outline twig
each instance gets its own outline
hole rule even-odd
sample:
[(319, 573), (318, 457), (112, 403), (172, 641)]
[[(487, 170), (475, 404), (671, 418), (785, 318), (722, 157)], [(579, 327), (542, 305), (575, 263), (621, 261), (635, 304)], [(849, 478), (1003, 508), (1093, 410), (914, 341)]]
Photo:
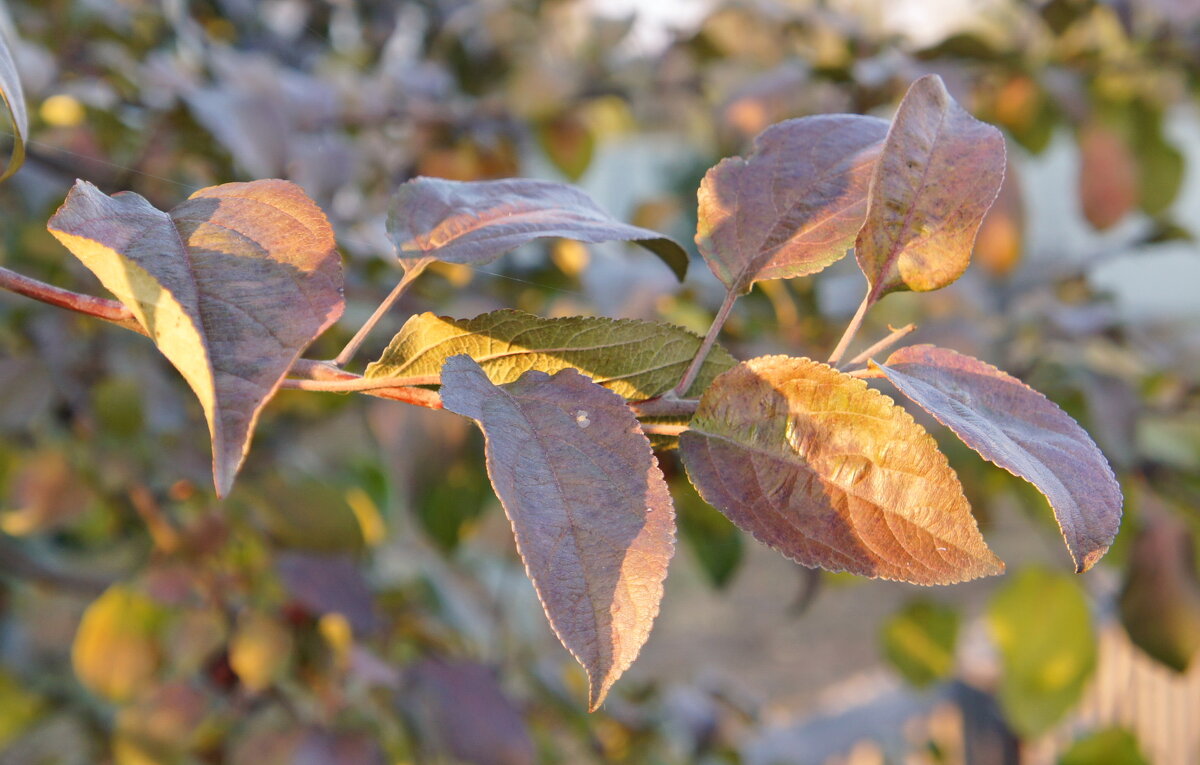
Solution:
[(393, 306), (405, 292), (413, 281), (423, 272), (430, 261), (426, 259), (418, 262), (405, 271), (404, 275), (394, 289), (380, 304), (371, 316), (355, 334), (333, 361), (336, 366), (340, 367), (345, 366), (358, 350), (372, 329)]
[(288, 379), (283, 381), (282, 387), (301, 390), (331, 392), (362, 392), (385, 388), (391, 388), (436, 385), (440, 384), (440, 376), (436, 375), (384, 378), (371, 378), (361, 377), (317, 380), (311, 379)]
[(134, 317), (132, 311), (117, 301), (69, 291), (23, 275), (4, 267), (0, 267), (0, 288), (58, 307), (67, 309), (109, 322), (146, 336), (146, 331)]
[(695, 380), (709, 352), (726, 321), (738, 296), (734, 291), (727, 290), (725, 297), (714, 319), (697, 352), (680, 380), (668, 397), (680, 398), (685, 395)]
[(868, 348), (850, 360), (848, 364), (859, 364), (863, 363), (872, 357), (872, 356), (885, 350), (916, 329), (916, 325), (912, 323), (899, 328), (894, 328), (889, 325), (890, 334)]
[(131, 487), (129, 494), (130, 501), (144, 522), (156, 548), (161, 552), (168, 555), (180, 550), (183, 544), (182, 537), (163, 512), (161, 507), (148, 489), (144, 486), (138, 484)]
[(866, 312), (871, 304), (869, 291), (861, 303), (827, 362), (831, 366), (836, 367), (853, 339), (861, 327)]

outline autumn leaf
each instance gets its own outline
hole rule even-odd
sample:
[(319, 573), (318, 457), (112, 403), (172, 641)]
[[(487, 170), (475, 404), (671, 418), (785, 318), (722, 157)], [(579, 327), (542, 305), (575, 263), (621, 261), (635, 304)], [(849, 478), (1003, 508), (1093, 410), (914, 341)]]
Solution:
[[(701, 337), (674, 325), (636, 320), (589, 317), (544, 318), (514, 310), (500, 310), (468, 319), (454, 319), (427, 313), (411, 316), (377, 361), (366, 367), (366, 378), (437, 375), (447, 358), (459, 354), (470, 355), (484, 370), (493, 384), (511, 383), (531, 369), (549, 373), (577, 367), (597, 383), (630, 400), (648, 399), (665, 393), (677, 383), (701, 344)], [(696, 396), (721, 372), (737, 363), (723, 348), (714, 347), (689, 392)]]
[(928, 75), (914, 82), (903, 99), (889, 131), (871, 181), (866, 218), (856, 242), (856, 258), (869, 283), (868, 303), (873, 303), (890, 292), (903, 290), (926, 291), (938, 289), (952, 283), (967, 269), (976, 232), (1001, 187), (1005, 164), (1004, 137), (996, 128), (976, 120), (954, 101), (937, 75)]
[(25, 142), (29, 131), (27, 107), (20, 78), (9, 46), (3, 35), (0, 33), (0, 97), (3, 101), (12, 125), (13, 144), (8, 160), (0, 177), (0, 182), (13, 175), (22, 166), (25, 155)]
[(679, 448), (689, 475), (703, 498), (760, 541), (804, 565), (920, 584), (946, 584), (1002, 572), (1003, 564), (986, 547), (957, 478), (931, 437), (899, 406), (861, 381), (810, 359), (769, 356), (747, 361), (718, 377), (703, 397)]
[(330, 227), (320, 209), (295, 185), (278, 179), (206, 187), (166, 214), (137, 194), (123, 193), (109, 197), (87, 182), (79, 180), (48, 225), (49, 230), (116, 295), (194, 390), (206, 414), (212, 439), (214, 476), (218, 495), (226, 495), (246, 455), (259, 414), (301, 352), (342, 314), (343, 307), (341, 266)]
[(151, 684), (157, 674), (162, 657), (159, 637), (168, 612), (149, 597), (127, 586), (117, 584), (111, 586), (85, 609), (72, 645), (71, 660), (76, 676), (82, 684), (94, 693), (114, 701), (127, 701)]
[(1080, 199), (1084, 216), (1096, 229), (1105, 230), (1119, 223), (1138, 203), (1140, 181), (1137, 162), (1130, 147), (1117, 132), (1094, 123), (1083, 129), (1079, 136), (1080, 168), (1078, 180)]
[(547, 181), (515, 178), (484, 181), (454, 181), (420, 176), (398, 187), (387, 226), (401, 263), (407, 270), (432, 260), (464, 264), (485, 264), (516, 247), (539, 238), (558, 237), (593, 243), (612, 241), (633, 241), (660, 257), (681, 281), (687, 273), (688, 255), (676, 242), (656, 232), (617, 221), (599, 207), (584, 191), (569, 185)]
[(767, 129), (755, 139), (753, 152), (746, 158), (735, 157), (724, 160), (707, 172), (699, 191), (699, 219), (696, 243), (713, 273), (735, 294), (746, 293), (756, 281), (800, 276), (818, 272), (844, 256), (852, 245), (865, 216), (868, 185), (880, 145), (887, 133), (887, 122), (878, 118), (854, 115), (821, 115), (785, 121)]
[(487, 472), (512, 524), (519, 552), (556, 635), (588, 672), (591, 710), (597, 709), (614, 681), (629, 667), (647, 638), (657, 612), (674, 543), (674, 519), (670, 496), (661, 472), (634, 415), (621, 398), (568, 368), (552, 376), (536, 371), (527, 372), (515, 382), (496, 386), (469, 356), (452, 356), (442, 369), (442, 399), (446, 409), (476, 420), (486, 437)]
[(1122, 511), (1121, 490), (1105, 457), (1089, 436), (1068, 414), (1040, 393), (995, 367), (957, 352), (928, 345), (907, 346), (893, 353), (880, 369), (901, 392), (955, 432), (962, 441), (986, 459), (1033, 484), (1048, 498), (1079, 573), (1088, 570), (1109, 548), (1119, 527)]

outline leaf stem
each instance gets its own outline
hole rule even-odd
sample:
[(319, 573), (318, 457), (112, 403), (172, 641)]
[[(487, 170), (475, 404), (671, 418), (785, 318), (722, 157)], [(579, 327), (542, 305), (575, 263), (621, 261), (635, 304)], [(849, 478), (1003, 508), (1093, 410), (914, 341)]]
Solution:
[(728, 318), (732, 308), (739, 295), (731, 289), (726, 292), (723, 302), (716, 315), (696, 354), (677, 385), (667, 396), (667, 398), (681, 398), (686, 394), (697, 377), (704, 362), (716, 339)]
[(119, 302), (63, 289), (21, 274), (0, 266), (0, 288), (58, 307), (67, 309), (112, 323), (143, 335), (147, 334), (146, 330), (139, 324), (129, 309)]
[(440, 384), (440, 377), (436, 375), (383, 378), (372, 378), (360, 377), (318, 380), (314, 379), (289, 379), (283, 381), (283, 387), (301, 390), (331, 392), (360, 392), (388, 388), (423, 386)]
[(334, 365), (340, 367), (345, 366), (358, 350), (368, 335), (375, 326), (407, 290), (411, 283), (425, 270), (431, 259), (426, 259), (417, 262), (405, 271), (404, 275), (394, 289), (380, 304), (368, 320), (364, 323), (339, 354), (333, 360)]
[(831, 366), (836, 367), (853, 339), (861, 327), (866, 312), (871, 304), (869, 291), (848, 325), (834, 350), (826, 362)]
[(912, 323), (898, 328), (889, 326), (890, 334), (886, 336), (850, 360), (848, 364), (859, 364), (863, 363), (875, 355), (885, 350), (916, 329), (916, 325)]

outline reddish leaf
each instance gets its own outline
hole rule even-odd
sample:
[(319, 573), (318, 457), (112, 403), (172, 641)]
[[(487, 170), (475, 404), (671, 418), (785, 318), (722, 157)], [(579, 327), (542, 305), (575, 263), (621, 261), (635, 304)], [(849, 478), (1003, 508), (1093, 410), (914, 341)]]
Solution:
[(707, 172), (699, 191), (699, 222), (696, 243), (714, 274), (734, 293), (747, 293), (755, 281), (814, 274), (844, 256), (852, 245), (865, 215), (868, 184), (880, 146), (887, 133), (887, 122), (873, 117), (851, 115), (823, 115), (785, 121), (769, 128), (756, 138), (753, 152), (748, 158), (727, 158)]
[(109, 197), (87, 182), (78, 181), (60, 210), (49, 220), (48, 229), (128, 307), (164, 355), (174, 364), (200, 399), (211, 429), (216, 492), (227, 494), (247, 451), (259, 414), (301, 352), (342, 314), (343, 307), (341, 266), (332, 231), (321, 210), (296, 185), (277, 179), (204, 188), (167, 214), (156, 209), (140, 195), (124, 193)]
[(421, 740), (427, 758), (435, 762), (448, 756), (459, 762), (475, 765), (529, 765), (537, 760), (533, 743), (519, 710), (506, 695), (489, 667), (472, 662), (424, 659), (409, 667), (404, 676), (405, 690), (400, 700)]
[(984, 270), (994, 277), (1003, 278), (1015, 270), (1022, 256), (1025, 225), (1024, 202), (1014, 168), (1010, 165), (1006, 170), (1000, 193), (984, 219), (974, 245), (974, 255)]
[(511, 521), (519, 551), (556, 635), (587, 671), (590, 683), (590, 709), (596, 709), (613, 683), (631, 664), (648, 636), (657, 612), (674, 540), (673, 510), (665, 481), (637, 420), (620, 397), (570, 368), (551, 376), (531, 370), (512, 383), (495, 386), (476, 362), (463, 354), (449, 358), (442, 369), (442, 398), (445, 408), (476, 420), (485, 434), (488, 475)]
[(356, 633), (362, 634), (374, 629), (375, 621), (373, 597), (369, 586), (353, 559), (347, 555), (326, 555), (298, 552), (283, 552), (276, 557), (275, 567), (286, 589), (299, 605), (317, 615), (338, 613), (345, 617)]
[(622, 223), (608, 215), (582, 190), (565, 184), (531, 179), (510, 179), (466, 182), (420, 177), (399, 186), (387, 226), (401, 262), (407, 268), (427, 259), (466, 264), (488, 264), (504, 253), (537, 238), (560, 237), (594, 243), (610, 241), (633, 241), (659, 256), (682, 281), (689, 261), (686, 252), (675, 242), (654, 231)]
[(974, 119), (951, 98), (939, 76), (929, 75), (914, 82), (906, 94), (893, 121), (872, 178), (865, 224), (857, 237), (856, 258), (869, 283), (871, 304), (887, 293), (903, 290), (924, 291), (938, 289), (955, 281), (967, 269), (975, 236), (982, 220), (1000, 190), (1005, 166), (1005, 144), (998, 129)]
[(1079, 137), (1080, 164), (1079, 191), (1083, 214), (1094, 227), (1101, 230), (1109, 228), (1121, 221), (1138, 203), (1140, 181), (1137, 162), (1129, 146), (1117, 133), (1098, 125), (1092, 125), (1082, 131)]
[(1003, 564), (986, 548), (957, 478), (932, 439), (904, 410), (860, 380), (808, 359), (771, 356), (750, 360), (721, 375), (706, 392), (680, 446), (687, 472), (702, 496), (744, 530), (803, 565), (921, 584), (945, 584), (1002, 572)]
[(1087, 570), (1106, 552), (1118, 529), (1122, 512), (1122, 495), (1108, 462), (1087, 433), (1053, 402), (1015, 378), (977, 359), (927, 344), (906, 347), (894, 352), (880, 369), (900, 391), (954, 431), (970, 447), (986, 459), (1035, 485), (1049, 500), (1079, 573)]

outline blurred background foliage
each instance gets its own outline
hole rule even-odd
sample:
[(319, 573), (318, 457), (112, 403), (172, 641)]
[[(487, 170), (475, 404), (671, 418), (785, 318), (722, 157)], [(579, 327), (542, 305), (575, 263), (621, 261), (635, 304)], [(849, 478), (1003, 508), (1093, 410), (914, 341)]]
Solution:
[[(774, 121), (827, 111), (889, 114), (912, 79), (935, 71), (964, 106), (1007, 132), (1011, 170), (964, 279), (938, 294), (889, 296), (869, 318), (863, 339), (916, 320), (916, 341), (941, 343), (993, 362), (1049, 394), (1093, 433), (1118, 472), (1128, 502), (1120, 540), (1093, 574), (1074, 576), (1040, 494), (975, 457), (924, 417), (952, 458), (989, 541), (1010, 564), (1006, 577), (934, 590), (808, 572), (760, 548), (694, 495), (672, 453), (660, 457), (676, 491), (681, 542), (654, 637), (600, 713), (584, 714), (585, 678), (547, 629), (483, 470), (480, 437), (464, 419), (373, 399), (283, 391), (266, 413), (236, 492), (222, 504), (211, 494), (206, 427), (186, 388), (144, 338), (16, 297), (0, 300), (0, 763), (551, 763), (1179, 763), (1200, 761), (1200, 592), (1193, 547), (1200, 528), (1200, 229), (1200, 7), (1188, 0), (753, 0), (633, 4), (553, 0), (8, 0), (0, 4), (0, 29), (15, 51), (33, 121), (25, 168), (0, 188), (0, 263), (81, 292), (100, 288), (43, 228), (76, 176), (170, 207), (202, 185), (278, 176), (298, 181), (331, 217), (347, 264), (347, 316), (308, 355), (330, 358), (398, 278), (383, 223), (392, 189), (416, 174), (468, 179), (523, 175), (579, 182), (616, 216), (690, 241), (701, 174)], [(528, 247), (484, 269), (442, 265), (420, 281), (366, 350), (376, 353), (408, 313), (430, 310), (460, 318), (507, 306), (547, 315), (596, 314), (669, 320), (703, 332), (722, 292), (698, 258), (682, 286), (654, 258), (623, 248), (556, 242)], [(738, 305), (723, 342), (736, 354), (826, 355), (861, 296), (862, 276), (849, 261), (812, 280), (764, 283)]]

